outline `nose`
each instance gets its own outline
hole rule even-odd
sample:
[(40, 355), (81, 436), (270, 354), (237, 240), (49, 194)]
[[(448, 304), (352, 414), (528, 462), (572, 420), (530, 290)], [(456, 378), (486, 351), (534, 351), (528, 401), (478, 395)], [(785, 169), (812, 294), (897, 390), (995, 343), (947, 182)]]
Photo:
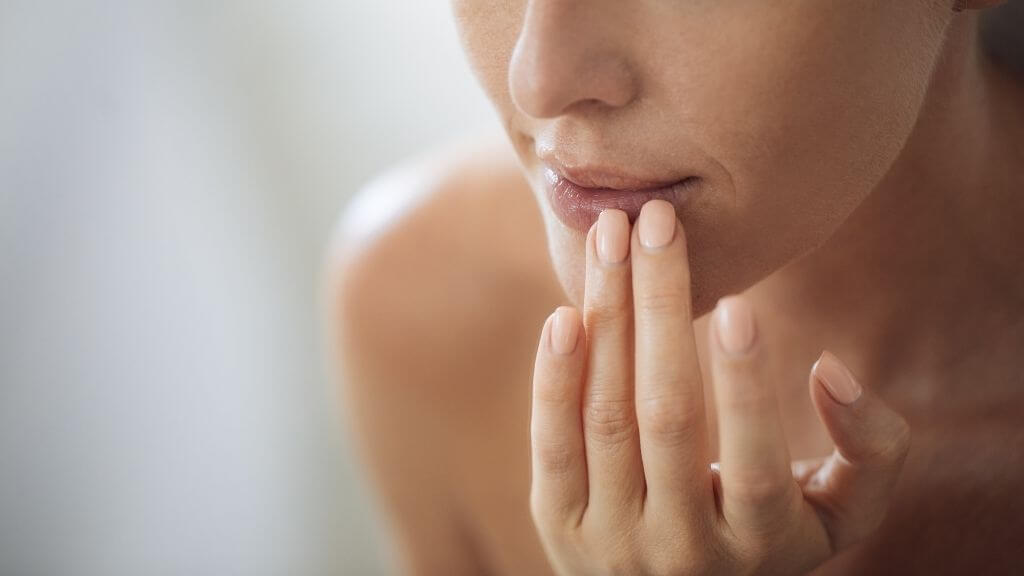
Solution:
[(618, 43), (616, 34), (624, 24), (614, 8), (615, 4), (632, 4), (618, 1), (608, 3), (597, 0), (530, 0), (509, 67), (509, 86), (512, 100), (523, 113), (536, 118), (551, 118), (566, 114), (577, 108), (597, 105), (614, 108), (627, 106), (636, 96), (636, 79), (627, 54)]

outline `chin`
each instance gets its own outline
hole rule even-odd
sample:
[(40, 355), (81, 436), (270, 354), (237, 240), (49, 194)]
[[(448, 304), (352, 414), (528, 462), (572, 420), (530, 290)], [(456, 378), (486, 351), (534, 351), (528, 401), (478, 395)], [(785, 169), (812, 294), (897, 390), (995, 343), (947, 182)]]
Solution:
[[(712, 311), (720, 298), (744, 291), (814, 248), (827, 239), (848, 213), (843, 211), (819, 212), (829, 217), (818, 216), (812, 221), (795, 221), (790, 215), (797, 210), (793, 204), (807, 204), (799, 194), (789, 198), (773, 197), (773, 202), (766, 204), (755, 199), (739, 203), (723, 201), (722, 197), (734, 197), (735, 193), (730, 190), (716, 194), (706, 194), (680, 215), (683, 231), (686, 237), (691, 283), (692, 312), (695, 319)], [(535, 186), (534, 191), (544, 218), (550, 257), (556, 274), (569, 302), (582, 311), (585, 290), (586, 232), (573, 227), (562, 221), (550, 206), (542, 188)]]
[(541, 205), (547, 237), (548, 250), (553, 269), (569, 303), (582, 311), (585, 287), (585, 253), (586, 234), (565, 226), (542, 201)]

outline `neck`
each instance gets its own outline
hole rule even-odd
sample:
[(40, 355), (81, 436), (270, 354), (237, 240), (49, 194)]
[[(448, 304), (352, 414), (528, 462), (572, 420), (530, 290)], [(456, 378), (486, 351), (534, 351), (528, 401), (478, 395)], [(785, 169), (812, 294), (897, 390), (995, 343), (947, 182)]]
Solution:
[(913, 134), (885, 179), (832, 237), (818, 249), (783, 268), (750, 289), (749, 294), (779, 337), (804, 357), (815, 357), (822, 347), (837, 352), (868, 385), (884, 390), (900, 382), (928, 382), (980, 353), (1005, 345), (1007, 338), (1023, 336), (1024, 244), (1020, 240), (1024, 217), (1024, 114), (1018, 109), (1024, 95), (1007, 74), (993, 66), (978, 47), (976, 22), (969, 16), (954, 23)]

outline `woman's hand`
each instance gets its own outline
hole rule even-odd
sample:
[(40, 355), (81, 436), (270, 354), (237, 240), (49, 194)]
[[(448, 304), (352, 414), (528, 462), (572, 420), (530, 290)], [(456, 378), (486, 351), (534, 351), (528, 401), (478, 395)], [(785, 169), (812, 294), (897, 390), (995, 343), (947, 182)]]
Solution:
[(692, 324), (689, 269), (684, 235), (670, 203), (654, 200), (645, 205), (631, 234), (625, 213), (606, 210), (588, 236), (584, 317), (568, 306), (557, 310), (544, 326), (535, 366), (532, 425), (532, 513), (550, 561), (561, 574), (730, 574), (802, 574), (875, 530), (881, 521), (910, 443), (907, 423), (859, 383), (835, 357), (825, 352), (811, 370), (810, 395), (837, 448), (829, 458), (791, 464), (772, 385), (759, 377), (769, 359), (762, 354), (755, 320), (749, 305), (739, 297), (723, 299), (715, 311), (709, 335), (720, 443), (719, 465), (710, 464), (701, 377)]

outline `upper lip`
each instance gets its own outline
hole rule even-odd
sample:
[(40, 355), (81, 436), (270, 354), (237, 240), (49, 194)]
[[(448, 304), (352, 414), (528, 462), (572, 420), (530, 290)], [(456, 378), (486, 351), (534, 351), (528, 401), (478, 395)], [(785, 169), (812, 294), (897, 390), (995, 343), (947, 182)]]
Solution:
[(588, 163), (573, 161), (567, 161), (565, 156), (552, 149), (540, 149), (537, 155), (548, 171), (548, 175), (567, 180), (576, 185), (583, 188), (625, 191), (637, 191), (658, 189), (668, 187), (685, 180), (688, 175), (662, 173), (657, 176), (649, 176), (656, 171), (643, 172), (625, 169), (598, 163)]

